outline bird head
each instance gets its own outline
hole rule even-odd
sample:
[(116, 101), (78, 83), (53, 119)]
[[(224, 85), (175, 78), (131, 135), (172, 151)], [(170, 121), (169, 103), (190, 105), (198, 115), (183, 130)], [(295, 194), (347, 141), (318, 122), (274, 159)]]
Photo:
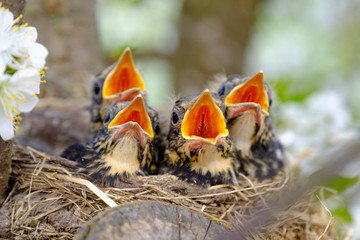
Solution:
[(111, 105), (117, 102), (130, 101), (140, 94), (146, 99), (146, 89), (145, 84), (139, 72), (135, 67), (130, 49), (126, 48), (116, 63), (106, 69), (96, 76), (96, 79), (94, 84), (92, 101), (93, 103), (91, 115), (92, 115), (93, 129), (95, 133), (99, 130), (102, 122), (105, 118), (108, 111), (111, 107)]
[(156, 112), (152, 109), (146, 106), (143, 99), (141, 95), (137, 95), (131, 102), (120, 102), (114, 105), (110, 110), (105, 118), (104, 123), (101, 131), (111, 135), (111, 141), (114, 143), (120, 138), (126, 135), (131, 135), (137, 139), (142, 149), (144, 149), (146, 143), (153, 141), (156, 131), (158, 131), (158, 117)]
[(225, 97), (224, 101), (227, 106), (228, 110), (228, 120), (232, 119), (242, 115), (244, 112), (251, 111), (255, 113), (258, 124), (261, 124), (260, 120), (264, 117), (268, 116), (269, 114), (270, 101), (268, 92), (263, 80), (263, 72), (261, 71), (250, 78), (233, 78), (229, 81), (232, 81), (234, 85), (230, 92)]
[(251, 77), (234, 75), (229, 77), (224, 83), (221, 89), (219, 90), (219, 94), (226, 105), (227, 121), (230, 133), (231, 136), (237, 149), (241, 151), (243, 155), (248, 155), (251, 148), (254, 144), (267, 139), (271, 131), (271, 120), (269, 116), (269, 112), (271, 104), (271, 97), (269, 88), (263, 79), (263, 72), (261, 71)]
[(225, 106), (219, 98), (211, 94), (209, 90), (205, 90), (200, 96), (195, 96), (183, 97), (176, 101), (173, 110), (168, 139), (169, 141), (166, 153), (169, 164), (173, 166), (175, 174), (184, 179), (197, 183), (208, 183), (215, 184), (236, 181), (233, 177), (236, 174), (229, 174), (229, 172), (234, 173), (233, 145), (229, 137), (229, 133), (226, 124), (226, 120), (224, 116)]
[(135, 67), (132, 57), (131, 51), (128, 47), (120, 57), (117, 62), (115, 67), (111, 70), (105, 78), (103, 85), (102, 92), (102, 96), (105, 101), (116, 101), (114, 102), (123, 101), (128, 101), (132, 99), (139, 94), (145, 94), (145, 90), (146, 90), (144, 82), (139, 72)]
[(204, 144), (213, 144), (211, 145), (221, 144), (221, 139), (225, 138), (229, 133), (226, 127), (226, 121), (223, 114), (221, 109), (217, 106), (213, 99), (209, 90), (205, 90), (192, 106), (185, 112), (181, 126), (180, 130), (183, 137), (185, 139), (189, 142), (191, 146), (190, 151)]
[(251, 77), (239, 76), (232, 76), (227, 79), (219, 91), (219, 94), (224, 101), (227, 107), (227, 118), (229, 125), (231, 135), (233, 135), (233, 130), (231, 130), (235, 123), (242, 126), (236, 126), (236, 130), (250, 129), (254, 129), (254, 131), (249, 131), (249, 134), (242, 134), (242, 136), (249, 135), (253, 136), (262, 133), (265, 127), (265, 119), (269, 116), (269, 112), (271, 103), (271, 95), (268, 87), (263, 80), (263, 72), (261, 71)]
[(90, 175), (100, 182), (112, 185), (118, 181), (139, 175), (145, 175), (156, 172), (157, 152), (155, 144), (158, 138), (159, 128), (159, 121), (157, 112), (145, 104), (142, 96), (138, 95), (132, 101), (120, 102), (113, 104), (104, 120), (102, 127), (95, 136), (90, 147), (95, 154), (87, 157), (89, 163), (86, 168)]

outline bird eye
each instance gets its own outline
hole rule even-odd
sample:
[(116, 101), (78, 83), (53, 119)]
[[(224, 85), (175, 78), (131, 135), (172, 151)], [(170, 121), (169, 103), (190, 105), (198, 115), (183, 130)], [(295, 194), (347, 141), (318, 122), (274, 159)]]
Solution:
[(100, 87), (98, 83), (95, 83), (94, 86), (94, 93), (97, 94), (100, 92)]
[(108, 113), (105, 118), (105, 122), (108, 122), (110, 119), (110, 113)]
[(155, 128), (155, 133), (156, 135), (159, 134), (160, 131), (160, 127), (157, 125)]
[(224, 86), (218, 91), (220, 92), (218, 92), (220, 96), (223, 95), (224, 95), (225, 91), (225, 86)]
[(176, 112), (173, 112), (172, 115), (172, 121), (174, 124), (178, 122), (179, 118)]

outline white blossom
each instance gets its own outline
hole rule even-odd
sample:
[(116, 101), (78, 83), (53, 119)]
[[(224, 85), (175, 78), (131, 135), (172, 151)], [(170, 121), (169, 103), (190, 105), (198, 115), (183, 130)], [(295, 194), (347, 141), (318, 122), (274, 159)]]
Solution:
[(48, 53), (47, 49), (43, 46), (36, 42), (37, 36), (37, 32), (35, 27), (27, 27), (27, 24), (21, 25), (14, 25), (21, 19), (19, 18), (15, 19), (12, 13), (8, 10), (0, 6), (0, 72), (4, 72), (8, 68), (14, 69), (18, 69), (24, 66), (31, 66), (39, 70), (43, 69), (45, 64), (45, 59)]
[(8, 140), (14, 137), (14, 132), (17, 130), (21, 117), (18, 115), (22, 112), (28, 112), (32, 110), (39, 101), (37, 95), (40, 90), (41, 77), (44, 75), (45, 60), (48, 53), (47, 49), (42, 45), (36, 42), (37, 36), (36, 28), (25, 25), (17, 25), (19, 18), (15, 19), (12, 13), (8, 10), (2, 7), (0, 2), (0, 135), (3, 140)]
[(27, 112), (31, 111), (38, 102), (38, 97), (35, 95), (39, 93), (39, 86), (41, 81), (37, 69), (33, 68), (29, 68), (27, 69), (19, 69), (14, 75), (4, 74), (0, 76), (0, 136), (5, 140), (11, 139), (14, 135), (14, 130), (16, 130), (16, 125), (21, 118), (18, 116), (20, 112)]

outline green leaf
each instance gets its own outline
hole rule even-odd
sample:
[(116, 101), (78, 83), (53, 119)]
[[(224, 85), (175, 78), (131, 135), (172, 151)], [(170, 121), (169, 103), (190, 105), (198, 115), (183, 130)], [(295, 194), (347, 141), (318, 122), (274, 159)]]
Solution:
[(335, 179), (324, 185), (327, 187), (335, 190), (339, 192), (340, 193), (349, 188), (358, 182), (358, 176), (352, 178), (348, 178), (340, 176), (336, 176)]
[(6, 74), (13, 75), (16, 71), (16, 70), (9, 67), (7, 67), (5, 71)]
[(352, 222), (352, 218), (350, 213), (348, 209), (346, 207), (342, 206), (340, 206), (340, 207), (336, 209), (331, 211), (333, 215), (333, 216), (338, 217), (348, 223)]
[[(348, 178), (340, 176), (336, 176), (333, 180), (326, 183), (322, 186), (325, 186), (326, 188), (322, 190), (319, 189), (315, 191), (314, 195), (317, 196), (322, 196), (321, 192), (323, 192), (323, 196), (327, 199), (344, 191), (352, 186), (358, 182), (358, 176), (352, 178)], [(315, 172), (314, 175), (318, 174), (319, 173)], [(327, 189), (331, 189), (332, 190), (327, 190)]]
[(302, 102), (306, 99), (309, 95), (317, 90), (317, 88), (315, 85), (303, 84), (298, 84), (294, 79), (286, 78), (280, 78), (273, 81), (275, 82), (274, 87), (276, 89), (279, 99), (283, 102), (289, 101)]

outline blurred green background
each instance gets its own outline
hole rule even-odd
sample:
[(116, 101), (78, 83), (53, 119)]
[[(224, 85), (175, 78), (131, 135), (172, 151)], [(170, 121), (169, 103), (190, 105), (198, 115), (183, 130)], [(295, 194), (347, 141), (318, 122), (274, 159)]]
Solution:
[[(47, 74), (49, 84), (42, 91), (43, 97), (77, 97), (90, 99), (92, 88), (92, 76), (115, 61), (126, 47), (132, 48), (136, 66), (144, 77), (149, 94), (150, 104), (160, 109), (170, 107), (170, 99), (175, 96), (200, 93), (204, 88), (210, 87), (216, 74), (236, 74), (253, 75), (261, 69), (273, 93), (272, 115), (275, 120), (279, 135), (293, 164), (302, 165), (305, 170), (312, 166), (303, 159), (319, 153), (324, 149), (350, 139), (357, 134), (360, 126), (360, 0), (341, 1), (331, 0), (300, 0), (296, 1), (278, 0), (197, 1), (183, 0), (91, 0), (87, 1), (53, 0), (28, 0), (26, 10), (26, 20), (38, 28), (39, 41), (48, 47), (50, 54), (48, 60), (49, 70)], [(359, 175), (360, 166), (358, 164), (343, 174), (340, 186), (356, 185), (347, 190), (335, 201), (328, 203), (334, 212), (346, 222), (352, 222), (360, 230), (360, 216), (360, 209), (359, 184), (355, 177)]]

